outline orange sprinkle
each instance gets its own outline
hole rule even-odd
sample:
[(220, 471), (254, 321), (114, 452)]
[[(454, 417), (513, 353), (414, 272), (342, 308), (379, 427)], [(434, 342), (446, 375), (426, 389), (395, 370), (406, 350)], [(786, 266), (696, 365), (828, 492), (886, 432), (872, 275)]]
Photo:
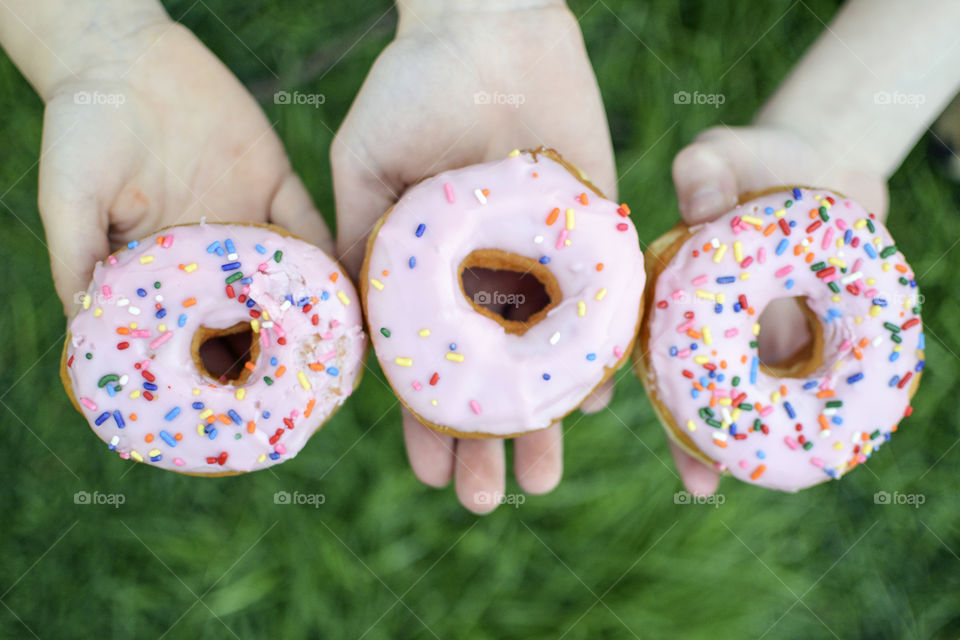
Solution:
[(181, 441), (183, 437), (182, 433), (176, 433), (174, 437), (176, 441)]
[(244, 366), (247, 370), (252, 370), (256, 367), (255, 366), (252, 361), (247, 361)]
[(153, 441), (155, 436), (151, 433), (147, 433), (144, 438), (145, 442), (149, 443)]
[(818, 417), (818, 421), (820, 425), (822, 430), (829, 430), (829, 426), (826, 417), (822, 414), (821, 413)]
[(719, 440), (714, 439), (714, 444), (720, 447), (721, 448), (727, 448), (728, 446), (726, 442)]
[(256, 429), (256, 425), (254, 421), (249, 421), (247, 425), (247, 431), (250, 435), (254, 433)]
[(747, 311), (748, 315), (752, 316), (753, 315), (755, 314), (755, 309), (751, 306), (752, 307), (748, 307)]
[(747, 362), (747, 356), (745, 355), (741, 355), (741, 360), (740, 358), (741, 364), (743, 364)]
[(835, 391), (831, 389), (824, 389), (826, 390), (819, 391), (816, 395), (816, 397), (821, 399), (826, 398), (835, 397)]
[(710, 399), (709, 406), (714, 409), (717, 405), (717, 398), (713, 395)]
[(852, 351), (854, 355), (857, 360), (861, 360), (863, 356), (862, 357), (862, 352), (860, 348), (854, 347)]
[(157, 237), (156, 244), (161, 245), (164, 241), (165, 237), (161, 235)]
[(206, 422), (209, 424), (214, 424), (212, 423), (216, 422), (216, 417), (211, 415), (206, 418)]
[(196, 297), (192, 297), (184, 300), (183, 299), (182, 306), (186, 308), (192, 306), (196, 304)]
[(815, 209), (811, 209), (808, 214), (810, 219), (813, 219), (818, 216), (818, 211)]
[(129, 335), (130, 333), (130, 329), (126, 327), (118, 327), (116, 330), (117, 333), (121, 335)]
[(315, 405), (316, 401), (315, 399), (311, 398), (308, 403), (306, 408), (304, 412), (304, 417), (309, 418)]
[(554, 224), (558, 218), (560, 213), (559, 208), (554, 208), (546, 218), (546, 223), (548, 226)]
[(330, 281), (332, 282), (336, 282), (339, 277), (339, 273), (337, 272), (333, 272), (329, 277)]
[(861, 440), (864, 441), (868, 441), (869, 439), (869, 434), (865, 433), (861, 434)]
[(805, 260), (807, 264), (811, 264), (814, 260), (815, 256), (813, 252), (810, 252), (806, 254)]
[(539, 176), (540, 175), (536, 172), (533, 172), (532, 175), (533, 178), (538, 178)]
[(232, 423), (230, 417), (224, 414), (219, 414), (218, 418), (222, 424), (228, 425)]
[(720, 368), (722, 369), (726, 369), (727, 367), (727, 363), (725, 360), (721, 360), (720, 364)]
[(799, 256), (803, 251), (803, 246), (800, 244), (796, 244), (798, 245), (794, 245), (794, 247), (793, 252), (795, 256)]
[(777, 226), (778, 225), (772, 224), (770, 224), (765, 228), (763, 232), (764, 236), (770, 236), (776, 230)]
[(756, 469), (751, 473), (750, 478), (755, 481), (759, 479), (763, 474), (766, 470), (766, 465), (761, 464), (756, 467)]
[(601, 263), (597, 263), (596, 268), (597, 271), (599, 272), (603, 270), (604, 269), (604, 265), (601, 261)]
[(862, 338), (859, 343), (859, 347), (864, 348), (869, 344), (869, 340), (866, 338)]
[(763, 405), (759, 402), (755, 402), (754, 405), (755, 410), (758, 412), (762, 411), (763, 409)]
[(136, 413), (132, 413), (129, 415), (129, 419), (133, 421), (136, 421), (138, 418)]
[(702, 385), (698, 382), (695, 381), (693, 384), (693, 387), (699, 391), (704, 391), (704, 389)]
[(579, 197), (579, 200), (581, 204), (585, 206), (588, 205), (588, 197), (586, 193), (582, 192)]
[(907, 273), (908, 269), (903, 265), (902, 264), (898, 264), (893, 267), (899, 272), (902, 273)]
[(698, 340), (700, 339), (701, 335), (700, 333), (692, 329), (688, 329), (686, 333), (689, 337)]
[(703, 251), (706, 252), (710, 251), (712, 249), (712, 245), (711, 243), (707, 243), (703, 245)]
[(286, 371), (286, 366), (282, 365), (276, 369), (275, 375), (277, 378), (282, 377), (282, 376)]
[(788, 395), (788, 391), (786, 386), (781, 384), (780, 389), (781, 395), (782, 397), (786, 397)]
[(485, 188), (486, 189), (482, 189), (482, 192), (485, 197), (489, 196), (490, 194), (490, 190)]
[(320, 363), (309, 363), (308, 366), (311, 370), (316, 371), (324, 371), (325, 369), (324, 365)]

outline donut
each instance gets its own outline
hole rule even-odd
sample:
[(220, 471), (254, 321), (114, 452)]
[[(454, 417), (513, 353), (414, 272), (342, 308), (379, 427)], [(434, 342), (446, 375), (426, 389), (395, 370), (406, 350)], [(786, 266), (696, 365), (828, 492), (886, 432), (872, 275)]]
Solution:
[(62, 357), (61, 378), (74, 406), (83, 414), (98, 437), (120, 457), (187, 474), (208, 476), (237, 474), (269, 467), (294, 457), (314, 433), (348, 397), (359, 381), (366, 342), (355, 288), (338, 265), (321, 250), (273, 225), (200, 223), (166, 228), (123, 248), (96, 265), (91, 283), (81, 298), (82, 310), (70, 321)]
[[(374, 350), (386, 377), (401, 402), (427, 427), (459, 437), (512, 437), (550, 426), (572, 411), (628, 358), (638, 328), (643, 299), (643, 258), (627, 206), (608, 201), (585, 176), (553, 150), (541, 148), (529, 151), (514, 150), (505, 159), (445, 172), (417, 183), (381, 218), (369, 238), (359, 284)], [(496, 312), (497, 306), (513, 309), (501, 291), (480, 291), (468, 296), (464, 279), (484, 270), (536, 278), (542, 288), (544, 306), (525, 319)]]
[[(741, 480), (767, 488), (793, 492), (842, 475), (868, 459), (912, 411), (910, 403), (924, 366), (924, 335), (920, 317), (921, 301), (913, 272), (883, 225), (859, 204), (830, 190), (789, 187), (742, 197), (737, 207), (712, 222), (690, 227), (679, 225), (650, 245), (646, 255), (650, 281), (646, 315), (634, 363), (668, 436), (694, 457)], [(778, 298), (798, 299), (814, 337), (808, 351), (769, 366), (759, 360), (760, 313)]]

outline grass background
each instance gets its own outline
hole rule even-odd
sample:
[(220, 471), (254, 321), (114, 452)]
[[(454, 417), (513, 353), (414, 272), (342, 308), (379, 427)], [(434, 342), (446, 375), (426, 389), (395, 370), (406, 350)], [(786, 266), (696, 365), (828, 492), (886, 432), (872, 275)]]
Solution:
[[(0, 637), (220, 637), (263, 638), (553, 637), (810, 638), (957, 638), (960, 634), (960, 531), (956, 486), (960, 464), (957, 427), (960, 331), (955, 274), (960, 248), (940, 259), (959, 239), (958, 188), (935, 173), (921, 144), (891, 180), (891, 230), (918, 273), (925, 304), (928, 363), (912, 417), (862, 471), (793, 496), (761, 490), (728, 479), (722, 484), (723, 506), (676, 505), (673, 496), (680, 486), (658, 425), (638, 382), (623, 370), (610, 411), (566, 419), (566, 477), (557, 491), (479, 519), (459, 507), (451, 488), (433, 491), (417, 483), (405, 463), (397, 406), (376, 368), (347, 405), (296, 459), (275, 469), (230, 479), (199, 480), (129, 464), (107, 453), (69, 404), (56, 375), (64, 325), (51, 282), (35, 201), (42, 105), (6, 57), (0, 60), (3, 160), (0, 164), (0, 300)], [(643, 242), (652, 241), (678, 218), (669, 173), (671, 157), (701, 129), (719, 122), (743, 125), (836, 11), (837, 1), (762, 3), (610, 0), (573, 2), (603, 92), (621, 174), (621, 197), (632, 205)], [(329, 142), (378, 51), (390, 40), (396, 17), (387, 0), (247, 2), (177, 0), (165, 3), (258, 95), (319, 206), (329, 218), (334, 210), (328, 158)], [(325, 93), (321, 108), (277, 108), (270, 98), (277, 88)], [(672, 95), (679, 90), (725, 93), (723, 106), (676, 106)], [(76, 490), (124, 493), (122, 507), (74, 505)], [(321, 508), (273, 504), (276, 490), (325, 494)], [(924, 494), (923, 506), (875, 505), (873, 495), (878, 490)]]

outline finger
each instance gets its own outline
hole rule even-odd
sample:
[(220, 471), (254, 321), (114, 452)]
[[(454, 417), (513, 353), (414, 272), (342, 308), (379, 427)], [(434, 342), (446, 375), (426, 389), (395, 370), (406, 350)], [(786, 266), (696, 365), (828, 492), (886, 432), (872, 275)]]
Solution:
[(686, 489), (692, 494), (698, 496), (706, 496), (715, 493), (719, 484), (719, 473), (688, 454), (678, 445), (671, 440), (669, 446), (675, 460), (676, 466)]
[(558, 422), (546, 429), (530, 433), (514, 440), (514, 472), (518, 483), (525, 492), (533, 494), (542, 494), (552, 491), (558, 484), (562, 476), (563, 463), (562, 456), (562, 424)]
[(336, 249), (342, 263), (352, 276), (358, 276), (366, 248), (366, 239), (376, 222), (398, 198), (398, 194), (380, 176), (373, 160), (359, 154), (343, 136), (337, 135), (331, 147), (331, 155), (337, 223), (337, 234)]
[(595, 389), (584, 399), (579, 408), (584, 413), (594, 413), (598, 412), (606, 407), (612, 399), (614, 390), (614, 383), (612, 377), (602, 383)]
[(420, 423), (405, 407), (402, 414), (404, 437), (408, 457), (413, 472), (421, 482), (432, 487), (443, 487), (449, 482), (453, 474), (454, 452), (454, 439), (450, 436), (439, 433)]
[(283, 181), (272, 202), (269, 217), (270, 221), (284, 228), (303, 239), (332, 254), (334, 247), (331, 233), (298, 175), (290, 172)]
[(711, 143), (695, 142), (680, 151), (674, 159), (672, 170), (674, 184), (677, 194), (680, 212), (685, 224), (696, 224), (716, 217), (728, 211), (736, 204), (738, 195), (738, 184), (733, 165)]
[(458, 439), (456, 443), (455, 476), (456, 492), (459, 500), (469, 510), (478, 514), (485, 514), (496, 508), (500, 496), (504, 495), (505, 485), (505, 457), (503, 440), (498, 438), (485, 438), (481, 439)]

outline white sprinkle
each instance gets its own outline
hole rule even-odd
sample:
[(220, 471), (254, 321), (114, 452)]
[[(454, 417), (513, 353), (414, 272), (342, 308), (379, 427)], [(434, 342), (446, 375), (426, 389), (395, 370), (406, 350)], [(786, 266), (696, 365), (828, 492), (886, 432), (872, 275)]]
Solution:
[(291, 307), (291, 303), (289, 299), (285, 299), (283, 303), (281, 304), (280, 311), (284, 311)]
[(120, 377), (118, 381), (119, 385), (123, 386), (126, 385), (129, 380), (129, 375), (125, 374)]
[(119, 298), (117, 302), (117, 306), (119, 307), (123, 307), (128, 305), (130, 301), (128, 300), (130, 299), (123, 298)]
[(878, 335), (872, 342), (873, 346), (879, 346), (883, 341), (883, 336)]
[(114, 435), (110, 443), (112, 446), (116, 446), (119, 442), (119, 436)]
[(238, 254), (235, 253), (231, 253), (227, 255), (228, 259), (234, 261), (238, 259)]
[(128, 308), (128, 312), (133, 315), (138, 315), (141, 313), (140, 309), (134, 306), (129, 306)]
[(841, 278), (841, 283), (845, 285), (855, 281), (862, 277), (862, 272), (858, 271), (847, 275)]
[(559, 331), (557, 331), (550, 337), (549, 341), (551, 345), (556, 345), (560, 339), (560, 335)]
[(155, 301), (160, 302), (164, 301), (163, 300), (163, 296), (161, 294), (157, 294), (155, 297)]
[(481, 189), (475, 189), (474, 194), (477, 200), (483, 205), (487, 204), (487, 200)]
[(542, 243), (544, 239), (542, 235), (536, 235), (533, 240), (535, 244), (540, 244)]
[(711, 246), (715, 249), (719, 248), (720, 244), (719, 239), (717, 238), (713, 238), (710, 242)]

